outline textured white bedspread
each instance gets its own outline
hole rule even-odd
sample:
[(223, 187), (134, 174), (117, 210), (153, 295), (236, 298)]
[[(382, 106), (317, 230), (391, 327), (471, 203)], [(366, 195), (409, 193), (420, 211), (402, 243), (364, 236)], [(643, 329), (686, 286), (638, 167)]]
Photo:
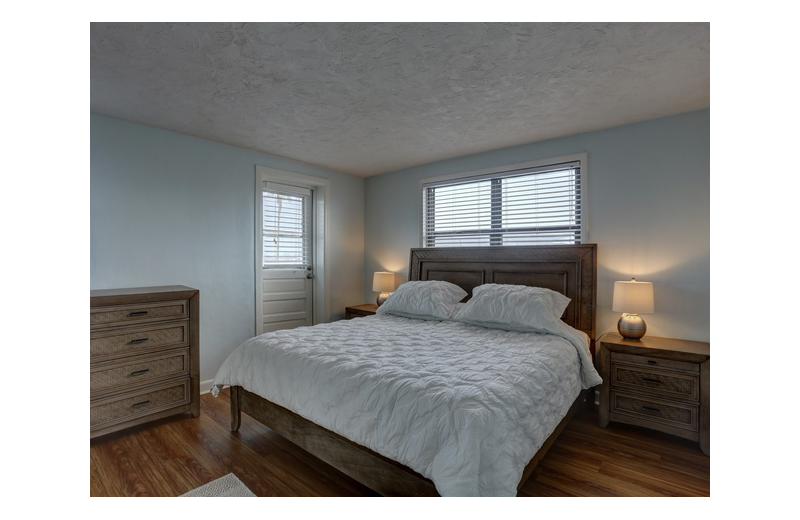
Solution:
[(212, 390), (215, 396), (223, 385), (237, 385), (376, 452), (404, 464), (432, 480), (441, 496), (512, 496), (528, 462), (559, 423), (583, 387), (588, 388), (601, 382), (591, 363), (587, 335), (568, 327), (564, 338), (553, 335), (513, 332), (479, 327), (451, 321), (438, 322), (378, 315), (270, 333), (247, 340), (228, 357), (217, 373)]

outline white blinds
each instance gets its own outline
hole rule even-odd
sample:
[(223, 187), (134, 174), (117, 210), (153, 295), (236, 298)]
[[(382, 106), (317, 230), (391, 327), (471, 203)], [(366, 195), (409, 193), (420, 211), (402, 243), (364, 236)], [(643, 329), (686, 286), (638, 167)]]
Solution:
[(572, 162), (432, 183), (423, 186), (423, 246), (429, 247), (484, 246), (554, 244), (572, 244), (581, 242), (583, 221), (580, 161)]
[(263, 192), (262, 227), (263, 269), (304, 269), (312, 264), (311, 246), (312, 242), (311, 207), (311, 191), (307, 189), (265, 182)]

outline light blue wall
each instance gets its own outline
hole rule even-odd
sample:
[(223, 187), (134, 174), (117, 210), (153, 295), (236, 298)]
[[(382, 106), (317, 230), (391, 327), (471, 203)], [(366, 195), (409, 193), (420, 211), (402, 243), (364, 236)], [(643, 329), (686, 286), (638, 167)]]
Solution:
[(656, 314), (646, 316), (648, 334), (708, 341), (710, 335), (710, 142), (710, 114), (707, 110), (445, 161), (363, 180), (322, 168), (93, 114), (91, 118), (91, 289), (180, 284), (201, 289), (201, 380), (209, 380), (229, 352), (254, 332), (254, 287), (253, 260), (255, 164), (330, 179), (330, 319), (342, 318), (344, 306), (373, 301), (371, 273), (386, 268), (407, 277), (409, 249), (420, 245), (420, 179), (582, 152), (589, 153), (588, 202), (589, 241), (599, 244), (599, 333), (615, 330), (618, 314), (610, 311), (613, 281), (632, 277), (656, 283)]
[(91, 114), (91, 289), (180, 284), (200, 289), (200, 381), (210, 380), (228, 353), (254, 333), (255, 314), (254, 293), (254, 208), (255, 166), (259, 165), (329, 179), (329, 231), (330, 307), (332, 320), (343, 318), (345, 306), (361, 303), (364, 271), (364, 180), (330, 170), (98, 115)]
[(421, 179), (583, 152), (588, 153), (588, 242), (598, 243), (598, 333), (615, 331), (619, 314), (611, 311), (613, 281), (631, 278), (654, 282), (656, 313), (645, 317), (649, 335), (709, 341), (710, 331), (710, 111), (703, 110), (626, 126), (464, 157), (373, 177), (366, 180), (366, 248), (364, 301), (373, 301), (376, 296), (371, 290), (371, 272), (384, 269), (398, 272), (401, 282), (408, 278), (409, 248), (421, 246)]

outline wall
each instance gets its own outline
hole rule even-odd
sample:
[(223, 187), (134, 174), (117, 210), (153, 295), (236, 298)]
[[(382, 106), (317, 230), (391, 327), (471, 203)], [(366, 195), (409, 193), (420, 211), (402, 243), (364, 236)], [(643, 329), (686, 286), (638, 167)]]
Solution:
[(364, 301), (373, 301), (377, 295), (371, 291), (371, 273), (383, 269), (397, 272), (401, 282), (408, 278), (409, 248), (421, 246), (421, 202), (420, 179), (584, 152), (588, 152), (588, 242), (598, 243), (598, 334), (615, 330), (619, 314), (611, 311), (613, 281), (631, 278), (654, 283), (656, 313), (645, 317), (649, 335), (709, 341), (710, 335), (710, 111), (703, 110), (611, 129), (526, 145), (444, 161), (366, 179), (366, 249), (364, 291)]
[(91, 289), (180, 284), (200, 289), (200, 381), (211, 380), (225, 357), (240, 343), (254, 334), (255, 313), (254, 292), (254, 207), (255, 165), (260, 165), (330, 179), (329, 205), (328, 265), (332, 274), (329, 289), (331, 320), (343, 318), (345, 306), (361, 303), (364, 271), (364, 179), (321, 168), (98, 115), (91, 114), (91, 248)]

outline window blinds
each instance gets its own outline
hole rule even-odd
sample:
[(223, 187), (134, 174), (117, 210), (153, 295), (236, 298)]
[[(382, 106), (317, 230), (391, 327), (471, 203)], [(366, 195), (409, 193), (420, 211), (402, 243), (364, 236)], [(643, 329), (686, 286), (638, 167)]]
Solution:
[(568, 163), (496, 173), (490, 175), (437, 182), (423, 185), (423, 246), (428, 247), (483, 246), (554, 244), (572, 244), (581, 242), (583, 220), (580, 160)]
[(312, 242), (311, 207), (311, 191), (307, 189), (273, 183), (264, 183), (262, 211), (262, 231), (263, 269), (304, 269), (312, 264), (311, 246)]

